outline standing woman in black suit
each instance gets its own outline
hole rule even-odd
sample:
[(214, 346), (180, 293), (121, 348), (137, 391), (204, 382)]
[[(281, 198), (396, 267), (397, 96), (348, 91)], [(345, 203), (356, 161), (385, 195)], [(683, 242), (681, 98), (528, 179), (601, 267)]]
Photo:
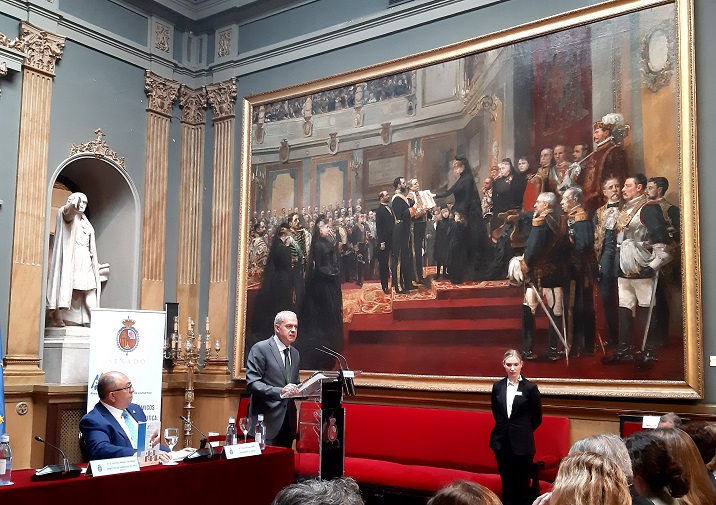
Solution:
[(530, 491), (531, 469), (535, 453), (534, 431), (539, 427), (542, 421), (542, 409), (540, 393), (536, 385), (520, 375), (523, 363), (519, 350), (510, 349), (504, 353), (503, 363), (507, 377), (493, 384), (491, 399), (492, 412), (496, 423), (490, 438), (490, 448), (495, 452), (502, 483), (502, 500), (504, 505), (531, 505), (534, 498)]

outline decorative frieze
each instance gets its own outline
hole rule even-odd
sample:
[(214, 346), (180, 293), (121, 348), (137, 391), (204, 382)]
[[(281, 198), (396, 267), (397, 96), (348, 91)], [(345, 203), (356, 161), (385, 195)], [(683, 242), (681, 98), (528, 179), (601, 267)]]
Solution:
[(205, 123), (205, 112), (207, 105), (207, 90), (204, 88), (195, 89), (182, 85), (180, 91), (180, 98), (179, 103), (181, 110), (181, 122), (192, 125), (199, 125)]
[(211, 106), (215, 121), (227, 117), (235, 117), (235, 102), (237, 95), (237, 79), (233, 77), (229, 80), (215, 84), (205, 85), (208, 97), (208, 101)]
[(163, 78), (147, 69), (145, 72), (145, 89), (148, 99), (148, 103), (147, 110), (170, 117), (172, 109), (173, 103), (177, 97), (180, 85), (178, 82)]
[(170, 27), (166, 25), (156, 21), (155, 26), (155, 49), (169, 54), (170, 49), (170, 45), (171, 37)]
[(80, 153), (90, 153), (99, 158), (105, 157), (110, 159), (120, 166), (124, 170), (126, 171), (125, 158), (120, 156), (106, 144), (102, 138), (104, 135), (101, 128), (97, 128), (94, 132), (97, 137), (96, 139), (79, 145), (72, 144), (70, 151), (70, 156)]
[(231, 49), (231, 29), (227, 29), (219, 32), (217, 53), (220, 58), (226, 57), (230, 55)]

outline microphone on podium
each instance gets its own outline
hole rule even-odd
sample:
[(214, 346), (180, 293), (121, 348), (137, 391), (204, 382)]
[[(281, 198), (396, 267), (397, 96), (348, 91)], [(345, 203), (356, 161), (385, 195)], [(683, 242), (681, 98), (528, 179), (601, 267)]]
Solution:
[(207, 448), (201, 448), (193, 452), (186, 456), (183, 460), (185, 462), (194, 462), (207, 460), (212, 458), (217, 452), (211, 444), (207, 435), (203, 432), (196, 426), (187, 418), (181, 415), (180, 414), (180, 419), (197, 431), (206, 439), (207, 443)]
[(42, 438), (36, 435), (34, 439), (54, 449), (60, 453), (62, 457), (62, 465), (48, 465), (40, 469), (37, 469), (35, 474), (30, 478), (33, 480), (52, 480), (75, 477), (81, 474), (81, 468), (75, 465), (70, 463), (64, 452), (58, 447), (46, 441)]
[[(344, 394), (352, 396), (355, 396), (355, 385), (351, 374), (347, 374), (344, 372), (350, 372), (350, 369), (348, 365), (347, 360), (344, 356), (336, 351), (324, 346), (315, 349), (336, 358), (339, 365), (339, 377), (343, 387)], [(345, 370), (343, 365), (345, 365)]]

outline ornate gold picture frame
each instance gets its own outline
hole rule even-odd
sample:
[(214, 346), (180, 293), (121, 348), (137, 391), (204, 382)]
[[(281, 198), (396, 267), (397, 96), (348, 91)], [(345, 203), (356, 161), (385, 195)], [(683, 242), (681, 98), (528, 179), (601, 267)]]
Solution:
[[(628, 0), (607, 2), (375, 66), (244, 98), (234, 378), (245, 378), (245, 357), (252, 342), (247, 325), (257, 308), (253, 303), (261, 281), (250, 258), (252, 225), (270, 210), (275, 221), (283, 219), (282, 207), (311, 216), (316, 207), (354, 208), (375, 209), (379, 190), (393, 191), (393, 176), (418, 177), (422, 187), (438, 193), (452, 183), (449, 162), (455, 154), (468, 158), (478, 187), (502, 159), (526, 156), (536, 167), (541, 148), (564, 144), (592, 143), (592, 123), (608, 113), (622, 113), (630, 134), (618, 144), (625, 151), (630, 173), (669, 179), (668, 201), (679, 208), (680, 237), (674, 251), (668, 296), (669, 322), (660, 358), (651, 369), (635, 371), (631, 365), (604, 367), (598, 358), (609, 353), (605, 334), (598, 335), (597, 356), (590, 361), (526, 362), (523, 373), (537, 382), (544, 394), (695, 399), (703, 396), (702, 322), (692, 0)], [(515, 302), (519, 314), (520, 296), (487, 313), (476, 310), (472, 316), (460, 316), (466, 330), (453, 333), (433, 328), (432, 310), (416, 299), (401, 318), (381, 319), (381, 314), (406, 301), (393, 293), (387, 301), (365, 287), (349, 292), (343, 289), (345, 355), (353, 367), (363, 369), (358, 385), (427, 390), (488, 392), (496, 377), (504, 376), (500, 361), (505, 348), (520, 348), (520, 326), (506, 320), (498, 329), (478, 326)], [(505, 279), (493, 279), (486, 284), (468, 286), (472, 289), (510, 288)], [(433, 284), (423, 298), (430, 301), (452, 287)], [(414, 355), (405, 348), (412, 332), (424, 350)], [(548, 323), (543, 317), (535, 338), (543, 348)], [(360, 331), (350, 327), (358, 317), (362, 322)], [(400, 334), (401, 327), (417, 330)]]

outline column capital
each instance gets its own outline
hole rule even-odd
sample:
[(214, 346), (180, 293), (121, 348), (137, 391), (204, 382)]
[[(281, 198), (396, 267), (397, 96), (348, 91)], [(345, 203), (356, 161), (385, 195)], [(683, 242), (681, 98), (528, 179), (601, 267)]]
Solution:
[(21, 49), (25, 54), (25, 59), (24, 63), (25, 67), (53, 76), (54, 75), (56, 61), (61, 57), (64, 47), (65, 37), (45, 31), (27, 22), (23, 21), (21, 24), (19, 41), (20, 39)]
[(145, 74), (145, 91), (148, 97), (148, 103), (147, 110), (171, 117), (172, 107), (174, 102), (177, 97), (180, 85), (178, 82), (166, 79), (146, 69)]
[(210, 84), (205, 86), (208, 96), (208, 101), (211, 106), (215, 121), (223, 118), (235, 116), (235, 102), (237, 95), (237, 80), (235, 76), (229, 80), (214, 84)]
[(200, 125), (205, 123), (205, 110), (207, 106), (207, 91), (204, 87), (195, 89), (182, 85), (180, 91), (180, 99), (179, 103), (181, 110), (181, 122), (193, 125)]

